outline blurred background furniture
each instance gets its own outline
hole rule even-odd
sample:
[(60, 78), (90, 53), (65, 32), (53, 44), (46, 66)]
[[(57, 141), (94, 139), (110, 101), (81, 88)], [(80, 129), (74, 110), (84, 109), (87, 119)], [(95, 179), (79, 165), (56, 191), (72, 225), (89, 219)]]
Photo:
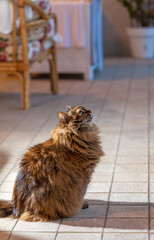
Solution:
[(58, 93), (58, 79), (56, 67), (56, 60), (55, 43), (54, 38), (56, 34), (57, 27), (56, 26), (56, 18), (55, 14), (51, 14), (50, 4), (49, 4), (48, 0), (20, 0), (16, 1), (12, 0), (1, 0), (0, 3), (0, 76), (2, 77), (7, 74), (9, 78), (10, 77), (15, 76), (21, 80), (22, 88), (21, 92), (22, 100), (22, 105), (23, 109), (28, 109), (30, 106), (30, 76), (29, 71), (30, 67), (34, 62), (41, 61), (47, 59), (49, 63), (50, 71), (50, 75), (51, 89), (53, 93)]
[[(57, 61), (58, 73), (82, 73), (85, 79), (94, 80), (94, 73), (97, 68), (100, 72), (103, 68), (103, 50), (102, 15), (102, 0), (49, 0), (50, 4), (51, 4), (52, 12), (56, 14), (58, 21), (58, 32), (62, 36), (63, 40), (62, 42), (57, 44)], [(47, 72), (48, 70), (47, 66), (44, 62), (44, 66), (35, 65), (32, 71), (34, 72), (38, 72), (42, 71)]]

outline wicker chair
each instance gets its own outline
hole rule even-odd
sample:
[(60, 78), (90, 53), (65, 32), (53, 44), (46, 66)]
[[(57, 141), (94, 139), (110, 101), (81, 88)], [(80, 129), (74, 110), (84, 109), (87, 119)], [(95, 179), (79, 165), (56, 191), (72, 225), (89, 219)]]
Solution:
[[(9, 0), (12, 5), (13, 17), (13, 23), (12, 32), (8, 35), (0, 34), (0, 74), (7, 74), (8, 77), (12, 77), (16, 76), (21, 80), (22, 88), (21, 93), (22, 105), (23, 109), (29, 109), (30, 105), (30, 76), (29, 71), (31, 64), (37, 61), (41, 61), (46, 59), (49, 61), (50, 69), (50, 73), (51, 91), (56, 94), (58, 91), (58, 79), (56, 67), (56, 56), (55, 41), (53, 40), (57, 30), (56, 17), (54, 14), (44, 12), (40, 5), (35, 4), (33, 0)], [(27, 6), (34, 11), (36, 16), (30, 21), (26, 21), (25, 10), (26, 5)], [(17, 16), (19, 21), (19, 26), (17, 26)], [(51, 27), (52, 29), (52, 33), (48, 34)]]

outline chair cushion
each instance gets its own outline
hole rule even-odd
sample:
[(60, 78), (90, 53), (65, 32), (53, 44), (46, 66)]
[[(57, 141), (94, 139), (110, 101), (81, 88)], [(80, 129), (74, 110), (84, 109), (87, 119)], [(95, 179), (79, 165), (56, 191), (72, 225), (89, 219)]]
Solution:
[[(12, 55), (13, 50), (13, 46), (11, 45), (9, 45), (9, 43), (1, 38), (0, 39), (0, 62), (11, 62), (13, 59), (13, 53)], [(28, 42), (28, 59), (31, 60), (38, 55), (41, 49), (41, 41), (37, 41), (33, 40), (35, 41)], [(20, 43), (17, 47), (17, 60), (20, 61), (22, 60), (22, 46)], [(52, 41), (45, 41), (43, 45), (43, 49), (44, 51), (49, 49), (52, 45)]]
[[(37, 40), (39, 40), (43, 38), (44, 36), (44, 29), (43, 27), (39, 27), (29, 31), (27, 34), (28, 41)], [(50, 40), (54, 37), (56, 33), (55, 32), (55, 24), (54, 19), (50, 19), (48, 23), (48, 26), (47, 39)]]
[[(50, 19), (48, 23), (48, 27), (47, 40), (44, 42), (43, 49), (41, 49), (41, 43), (42, 39), (44, 36), (44, 28), (42, 27), (38, 27), (40, 28), (33, 29), (27, 32), (28, 48), (28, 56), (29, 60), (32, 60), (40, 51), (41, 50), (46, 50), (50, 48), (53, 44), (53, 40), (55, 35), (55, 24), (54, 19)], [(12, 39), (12, 33), (8, 34), (4, 34), (0, 33), (0, 62), (11, 62), (13, 59), (12, 55), (13, 57), (12, 50), (13, 52)], [(51, 8), (48, 0), (30, 0), (32, 1), (42, 8), (43, 10), (46, 14), (50, 14), (51, 10)], [(17, 48), (17, 59), (18, 61), (22, 60), (22, 51), (21, 40), (20, 36), (16, 36)], [(33, 14), (29, 14), (29, 17), (27, 14), (26, 19), (29, 20), (31, 15), (33, 19), (39, 18), (40, 17), (38, 13), (34, 11), (33, 10)], [(26, 15), (31, 8), (29, 6), (25, 12)]]
[[(42, 8), (42, 9), (45, 13), (46, 14), (48, 15), (51, 11), (51, 6), (48, 0), (30, 0), (32, 1), (36, 4), (41, 8)], [(36, 18), (38, 15), (39, 14), (35, 11), (33, 11), (34, 13), (33, 14), (33, 18)]]
[[(33, 2), (41, 8), (42, 8), (42, 9), (47, 16), (51, 11), (51, 7), (50, 4), (48, 0), (30, 0)], [(34, 20), (38, 19), (40, 16), (37, 11), (33, 10), (31, 7), (26, 5), (25, 8), (25, 16), (27, 21)]]

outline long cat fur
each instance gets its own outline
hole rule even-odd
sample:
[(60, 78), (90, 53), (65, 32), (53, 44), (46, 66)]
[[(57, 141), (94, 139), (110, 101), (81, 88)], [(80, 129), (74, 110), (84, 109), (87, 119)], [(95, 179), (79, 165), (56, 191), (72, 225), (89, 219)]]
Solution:
[(95, 167), (103, 153), (98, 135), (98, 130), (96, 126), (92, 121), (92, 113), (81, 106), (77, 106), (73, 108), (69, 108), (67, 112), (60, 112), (58, 113), (60, 120), (56, 127), (53, 130), (51, 139), (45, 142), (35, 145), (28, 150), (23, 157), (20, 163), (20, 168), (14, 185), (12, 201), (0, 201), (0, 217), (10, 216), (16, 218), (16, 217), (26, 221), (47, 221), (66, 217), (70, 217), (78, 213), (80, 209), (86, 207), (86, 204), (83, 199), (90, 179)]

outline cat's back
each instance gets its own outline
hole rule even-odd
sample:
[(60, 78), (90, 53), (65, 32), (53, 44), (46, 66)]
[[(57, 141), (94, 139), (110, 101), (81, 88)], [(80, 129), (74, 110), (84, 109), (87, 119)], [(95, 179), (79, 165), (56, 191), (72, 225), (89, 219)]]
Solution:
[(20, 163), (20, 169), (21, 169), (30, 173), (31, 172), (38, 174), (38, 172), (43, 172), (43, 170), (47, 170), (49, 167), (50, 166), (55, 164), (56, 156), (56, 150), (54, 142), (52, 139), (50, 139), (46, 141), (33, 146), (25, 153)]

